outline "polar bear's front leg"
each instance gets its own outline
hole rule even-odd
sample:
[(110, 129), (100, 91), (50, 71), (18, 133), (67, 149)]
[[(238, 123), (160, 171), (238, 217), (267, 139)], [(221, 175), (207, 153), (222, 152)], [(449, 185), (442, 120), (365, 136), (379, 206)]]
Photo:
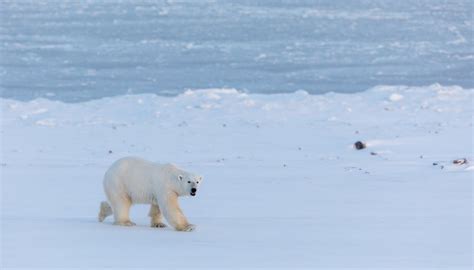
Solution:
[(161, 208), (165, 217), (171, 226), (172, 225), (177, 231), (185, 231), (189, 232), (195, 230), (195, 225), (189, 224), (187, 220), (179, 206), (178, 201), (178, 197), (174, 194), (170, 194), (164, 201)]
[(148, 215), (151, 217), (151, 227), (162, 228), (166, 227), (166, 224), (163, 223), (160, 209), (158, 205), (152, 204)]

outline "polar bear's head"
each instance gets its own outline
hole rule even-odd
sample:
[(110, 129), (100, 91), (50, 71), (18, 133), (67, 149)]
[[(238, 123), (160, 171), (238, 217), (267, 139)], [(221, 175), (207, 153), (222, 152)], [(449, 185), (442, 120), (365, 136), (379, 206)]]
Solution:
[(189, 195), (191, 196), (195, 196), (203, 179), (202, 176), (195, 175), (191, 173), (186, 173), (187, 172), (178, 175), (178, 180), (180, 183), (182, 193), (181, 194), (185, 196)]
[(203, 180), (203, 177), (180, 169), (173, 165), (171, 166), (175, 167), (173, 169), (174, 172), (172, 177), (174, 177), (175, 187), (177, 193), (181, 196), (195, 196), (197, 191), (198, 191), (199, 187)]

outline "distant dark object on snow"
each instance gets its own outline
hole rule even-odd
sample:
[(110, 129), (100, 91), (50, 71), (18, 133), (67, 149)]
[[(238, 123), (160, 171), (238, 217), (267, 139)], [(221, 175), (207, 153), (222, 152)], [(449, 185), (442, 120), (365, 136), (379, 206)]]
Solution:
[(459, 159), (453, 160), (453, 164), (461, 165), (463, 164), (467, 164), (468, 162), (466, 158), (461, 158), (463, 159)]
[(354, 143), (354, 147), (358, 150), (360, 150), (366, 148), (366, 144), (360, 141), (358, 141)]
[(371, 155), (377, 155), (377, 153), (375, 152), (370, 152)]

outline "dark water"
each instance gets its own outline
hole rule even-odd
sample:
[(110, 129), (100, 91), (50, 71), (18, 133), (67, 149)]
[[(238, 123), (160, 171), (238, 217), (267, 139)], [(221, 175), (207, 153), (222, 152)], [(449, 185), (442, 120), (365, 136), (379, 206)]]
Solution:
[(24, 100), (42, 97), (72, 102), (122, 94), (150, 92), (165, 95), (175, 95), (186, 89), (231, 87), (250, 92), (261, 93), (291, 92), (302, 89), (315, 94), (329, 91), (358, 92), (379, 84), (400, 85), (455, 84), (470, 88), (474, 86), (473, 13), (473, 1), (414, 1), (306, 1), (302, 0), (274, 1), (10, 1), (2, 0), (0, 8), (0, 88), (2, 97)]

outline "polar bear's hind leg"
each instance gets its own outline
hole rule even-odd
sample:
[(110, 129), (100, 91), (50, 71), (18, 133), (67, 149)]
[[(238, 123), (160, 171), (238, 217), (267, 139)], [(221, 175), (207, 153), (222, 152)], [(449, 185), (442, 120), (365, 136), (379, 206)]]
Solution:
[(102, 201), (100, 205), (100, 210), (98, 216), (98, 220), (99, 222), (103, 222), (105, 218), (113, 214), (112, 208), (110, 206), (106, 201)]
[(112, 205), (114, 220), (115, 220), (113, 224), (116, 225), (128, 226), (132, 226), (136, 225), (134, 222), (130, 221), (129, 214), (130, 208), (132, 204), (131, 200), (129, 197), (121, 196), (112, 196), (109, 198)]

